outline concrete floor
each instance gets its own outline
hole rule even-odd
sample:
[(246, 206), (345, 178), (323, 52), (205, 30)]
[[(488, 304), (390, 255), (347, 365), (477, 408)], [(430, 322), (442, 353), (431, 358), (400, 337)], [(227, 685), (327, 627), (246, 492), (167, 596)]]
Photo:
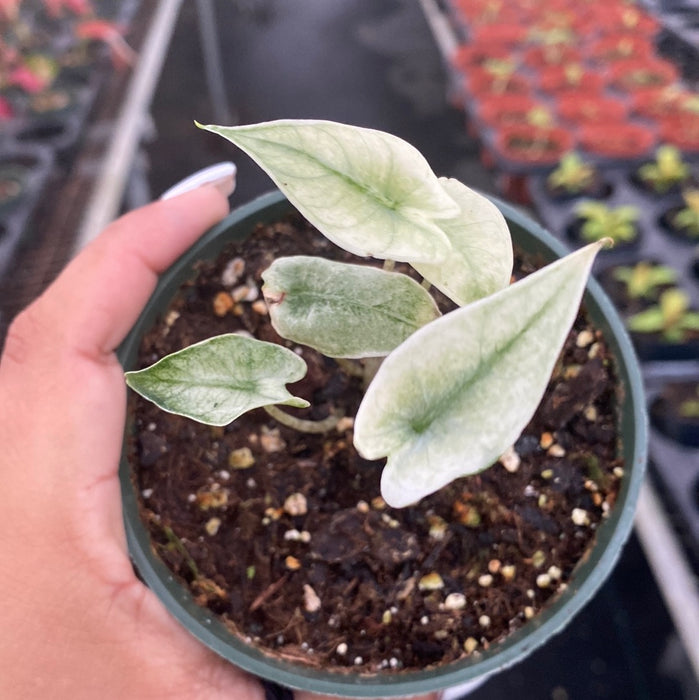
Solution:
[[(149, 185), (153, 197), (193, 171), (221, 160), (234, 160), (239, 167), (238, 188), (231, 201), (234, 206), (272, 188), (272, 183), (254, 163), (221, 138), (196, 130), (193, 119), (208, 123), (251, 123), (279, 118), (325, 118), (387, 130), (402, 137), (420, 149), (439, 175), (456, 177), (473, 187), (497, 194), (494, 176), (479, 163), (477, 144), (467, 135), (462, 112), (448, 104), (442, 61), (417, 0), (293, 0), (221, 0), (213, 3), (222, 71), (219, 100), (208, 91), (199, 11), (208, 2), (185, 1), (152, 107), (156, 133), (146, 147)], [(628, 700), (663, 698), (696, 699), (699, 693), (638, 542), (632, 538), (609, 582), (568, 629), (522, 663), (496, 676), (468, 697), (474, 700), (488, 700), (514, 697), (520, 700), (553, 700), (610, 698)]]

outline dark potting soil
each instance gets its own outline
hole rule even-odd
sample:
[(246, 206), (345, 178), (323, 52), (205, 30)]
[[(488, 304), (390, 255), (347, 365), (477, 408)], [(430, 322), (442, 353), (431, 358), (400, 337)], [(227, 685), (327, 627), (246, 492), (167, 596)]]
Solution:
[[(135, 427), (131, 450), (134, 483), (156, 552), (199, 602), (221, 617), (231, 630), (267, 652), (340, 672), (344, 669), (386, 673), (449, 662), (497, 643), (532, 618), (567, 586), (577, 564), (594, 541), (596, 528), (613, 506), (624, 469), (618, 455), (614, 370), (604, 341), (581, 312), (571, 332), (541, 407), (509, 456), (479, 475), (463, 478), (407, 509), (389, 509), (379, 495), (381, 463), (362, 460), (352, 448), (352, 419), (361, 398), (360, 379), (310, 349), (294, 347), (274, 334), (259, 296), (260, 274), (275, 257), (297, 253), (352, 260), (297, 216), (258, 228), (246, 243), (233, 245), (214, 263), (200, 264), (197, 280), (187, 284), (143, 343), (140, 360), (144, 367), (169, 352), (218, 333), (241, 331), (293, 347), (309, 364), (308, 376), (289, 390), (311, 401), (311, 408), (292, 412), (318, 420), (339, 409), (347, 416), (334, 431), (319, 435), (296, 432), (276, 423), (263, 409), (252, 411), (225, 428), (211, 428), (162, 411), (132, 394), (130, 408)], [(526, 262), (524, 272), (533, 271), (534, 263)]]

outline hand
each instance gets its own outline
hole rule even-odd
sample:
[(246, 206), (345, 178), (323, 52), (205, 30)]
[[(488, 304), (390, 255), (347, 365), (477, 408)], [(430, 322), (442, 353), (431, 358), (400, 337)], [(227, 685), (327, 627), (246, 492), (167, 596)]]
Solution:
[[(260, 682), (216, 656), (185, 631), (134, 574), (127, 551), (122, 520), (118, 466), (125, 419), (126, 392), (123, 373), (114, 352), (138, 316), (154, 288), (158, 276), (208, 228), (227, 214), (226, 198), (214, 186), (204, 186), (123, 216), (77, 256), (44, 294), (15, 319), (9, 331), (0, 365), (0, 512), (3, 516), (0, 543), (0, 579), (4, 584), (0, 600), (0, 697), (11, 699), (191, 699), (264, 700)], [(306, 693), (296, 693), (298, 700), (321, 699)]]
[(0, 603), (0, 698), (21, 698), (187, 698), (263, 699), (260, 683), (214, 655), (180, 627), (148, 589), (135, 578), (126, 549), (117, 472), (125, 415), (125, 387), (122, 370), (113, 352), (136, 319), (152, 291), (158, 275), (207, 229), (227, 213), (227, 200), (214, 186), (205, 186), (180, 196), (147, 206), (116, 221), (68, 265), (56, 282), (11, 324), (0, 366), (0, 511), (3, 525), (0, 541), (0, 580), (4, 581)]

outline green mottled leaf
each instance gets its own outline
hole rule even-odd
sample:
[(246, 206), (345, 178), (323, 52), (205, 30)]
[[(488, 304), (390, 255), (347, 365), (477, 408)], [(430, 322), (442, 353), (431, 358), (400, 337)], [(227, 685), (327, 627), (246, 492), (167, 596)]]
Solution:
[(491, 201), (454, 179), (441, 178), (440, 181), (446, 192), (460, 207), (459, 215), (439, 223), (449, 239), (453, 249), (447, 260), (439, 264), (413, 263), (417, 271), (456, 303), (462, 306), (509, 286), (512, 271), (513, 259), (511, 239), (507, 223), (499, 210)]
[(382, 476), (382, 494), (387, 503), (396, 507), (408, 505), (433, 492), (456, 478), (486, 469), (518, 438), (539, 404), (565, 338), (575, 318), (589, 271), (600, 244), (595, 243), (579, 250), (499, 292), (450, 313), (421, 328), (384, 360), (365, 396), (355, 420), (355, 446), (366, 459), (389, 457)]
[(263, 168), (295, 207), (330, 240), (354, 254), (395, 260), (437, 263), (449, 257), (450, 245), (438, 222), (458, 214), (458, 206), (445, 192), (423, 156), (412, 146), (398, 137), (379, 131), (321, 120), (278, 120), (259, 124), (231, 127), (210, 125), (201, 127), (225, 137), (244, 151)]
[(301, 379), (306, 373), (306, 363), (293, 352), (281, 346), (234, 334), (227, 334), (208, 339), (167, 356), (145, 369), (126, 373), (126, 382), (134, 390), (166, 411), (191, 418), (210, 425), (226, 425), (250, 409), (272, 404), (281, 404), (306, 408), (308, 402), (289, 393), (284, 385)]
[(419, 328), (440, 315), (432, 296), (419, 284), (405, 275), (372, 267), (342, 263), (315, 257), (295, 256), (277, 259), (263, 274), (263, 293), (268, 304), (272, 324), (280, 335), (295, 342), (306, 344), (331, 357), (360, 358), (386, 355)]

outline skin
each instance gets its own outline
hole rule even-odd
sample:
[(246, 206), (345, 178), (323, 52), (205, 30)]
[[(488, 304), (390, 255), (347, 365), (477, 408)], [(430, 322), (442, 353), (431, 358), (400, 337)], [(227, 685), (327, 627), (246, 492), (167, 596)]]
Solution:
[[(265, 696), (259, 681), (215, 656), (179, 626), (150, 591), (135, 577), (126, 548), (117, 471), (125, 418), (126, 391), (122, 370), (114, 353), (153, 291), (158, 275), (228, 210), (227, 199), (218, 187), (207, 185), (166, 201), (155, 203), (119, 218), (71, 262), (48, 290), (12, 322), (0, 363), (0, 505), (3, 535), (0, 539), (0, 579), (4, 584), (0, 603), (0, 697), (9, 699), (182, 698), (261, 700)], [(298, 700), (311, 700), (311, 694), (297, 693)]]

